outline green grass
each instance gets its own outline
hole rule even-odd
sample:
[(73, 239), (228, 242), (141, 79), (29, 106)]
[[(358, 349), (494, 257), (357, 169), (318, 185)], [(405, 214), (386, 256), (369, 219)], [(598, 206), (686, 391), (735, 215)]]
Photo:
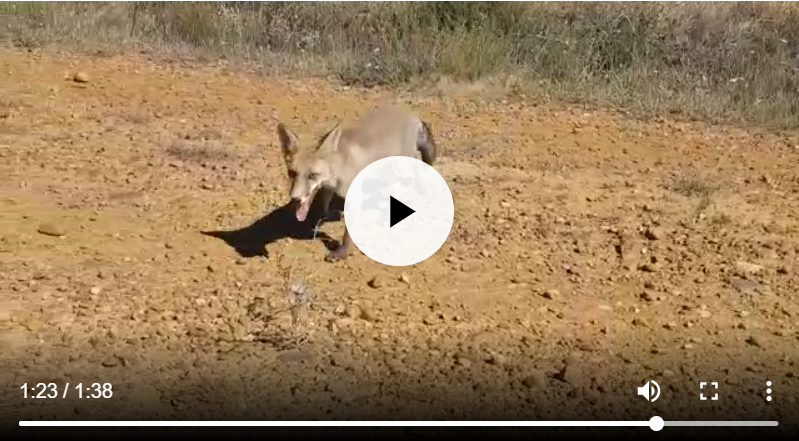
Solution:
[(44, 10), (44, 6), (43, 2), (12, 2), (8, 1), (6, 2), (0, 2), (0, 15), (32, 15), (41, 14)]
[(198, 56), (259, 63), (270, 73), (305, 75), (334, 75), (347, 84), (397, 86), (442, 78), (468, 82), (486, 78), (516, 77), (515, 91), (536, 98), (621, 107), (643, 116), (672, 114), (715, 121), (750, 123), (779, 128), (799, 127), (799, 5), (788, 2), (612, 2), (212, 2), (43, 2), (6, 2), (0, 6), (0, 33), (19, 46), (63, 45), (95, 51), (113, 52), (131, 46), (171, 55)]

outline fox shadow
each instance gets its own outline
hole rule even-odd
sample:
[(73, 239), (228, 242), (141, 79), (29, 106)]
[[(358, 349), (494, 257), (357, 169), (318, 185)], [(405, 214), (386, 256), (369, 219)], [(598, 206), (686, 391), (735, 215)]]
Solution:
[(326, 217), (318, 203), (318, 199), (314, 201), (310, 214), (302, 223), (296, 219), (294, 203), (290, 201), (284, 205), (276, 208), (265, 216), (258, 219), (248, 226), (234, 230), (200, 231), (201, 234), (223, 240), (227, 245), (231, 247), (242, 257), (269, 257), (266, 246), (279, 240), (289, 238), (296, 240), (321, 240), (328, 250), (334, 250), (338, 243), (328, 235), (317, 230), (324, 224), (341, 220), (341, 211), (343, 211), (343, 199), (336, 195), (331, 201), (330, 210), (335, 216)]

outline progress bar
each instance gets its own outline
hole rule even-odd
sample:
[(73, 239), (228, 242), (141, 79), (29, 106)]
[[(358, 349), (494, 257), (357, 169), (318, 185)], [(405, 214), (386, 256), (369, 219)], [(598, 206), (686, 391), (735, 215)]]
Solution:
[(656, 416), (647, 421), (20, 421), (19, 426), (38, 427), (294, 427), (298, 426), (313, 427), (649, 427), (654, 431), (659, 431), (665, 426), (691, 426), (695, 427), (710, 426), (769, 426), (774, 427), (778, 426), (778, 421), (665, 421), (660, 417)]
[(753, 427), (757, 426), (762, 427), (767, 427), (769, 426), (774, 427), (778, 426), (778, 421), (664, 421), (665, 426), (684, 426), (701, 427), (716, 426), (739, 427)]

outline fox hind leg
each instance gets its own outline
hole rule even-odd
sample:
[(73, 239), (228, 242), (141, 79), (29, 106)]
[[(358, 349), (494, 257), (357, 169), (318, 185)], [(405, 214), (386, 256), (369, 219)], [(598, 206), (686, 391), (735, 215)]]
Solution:
[[(439, 152), (434, 138), (430, 124), (420, 120), (420, 129), (417, 135), (417, 150), (421, 153), (422, 161), (433, 168)], [(427, 196), (430, 190), (424, 179), (416, 179), (415, 184), (420, 195)]]
[(417, 148), (421, 154), (423, 162), (431, 166), (432, 166), (438, 156), (438, 147), (435, 141), (430, 124), (424, 121), (420, 121), (422, 124), (417, 136)]

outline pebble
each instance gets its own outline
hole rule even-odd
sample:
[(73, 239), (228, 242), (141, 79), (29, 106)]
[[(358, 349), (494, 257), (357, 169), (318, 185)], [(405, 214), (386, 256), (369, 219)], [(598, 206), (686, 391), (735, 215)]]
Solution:
[(737, 261), (734, 265), (734, 272), (738, 275), (744, 277), (751, 275), (756, 275), (760, 273), (764, 270), (764, 267), (750, 262), (742, 261)]
[(577, 385), (581, 380), (582, 375), (579, 368), (577, 360), (573, 357), (570, 357), (565, 360), (565, 365), (557, 375), (556, 373), (556, 378), (572, 385)]
[(560, 296), (559, 290), (551, 289), (546, 291), (541, 295), (545, 298), (550, 300), (554, 300)]
[(62, 237), (66, 235), (66, 232), (64, 228), (58, 225), (48, 222), (40, 224), (37, 230), (40, 234), (58, 237)]
[(105, 367), (115, 367), (119, 365), (120, 361), (117, 357), (113, 356), (109, 356), (111, 357), (108, 357), (102, 361), (102, 365)]
[(747, 343), (753, 346), (760, 347), (761, 345), (758, 339), (757, 340), (754, 336), (750, 336), (750, 337), (746, 339), (746, 343)]
[(90, 79), (87, 73), (82, 71), (78, 71), (73, 75), (72, 79), (74, 82), (81, 83), (87, 83), (91, 80)]
[(741, 293), (745, 295), (754, 295), (761, 289), (761, 285), (757, 282), (746, 279), (736, 278), (731, 278), (730, 283), (734, 289)]
[(96, 286), (90, 289), (90, 294), (95, 295), (99, 295), (101, 291), (101, 288)]
[(374, 289), (378, 289), (382, 287), (383, 285), (382, 279), (378, 276), (374, 277), (367, 282), (368, 286)]
[(486, 357), (486, 361), (490, 364), (496, 365), (498, 366), (505, 365), (507, 362), (506, 357), (498, 353), (491, 351), (491, 352), (487, 358)]
[(538, 371), (533, 371), (523, 379), (522, 382), (523, 385), (528, 388), (535, 388), (543, 390), (547, 390), (547, 383), (546, 378), (544, 374)]
[(656, 264), (650, 263), (645, 263), (639, 267), (640, 270), (646, 272), (653, 273), (658, 272), (660, 268)]
[(373, 322), (377, 321), (377, 317), (374, 311), (371, 307), (363, 304), (360, 308), (360, 313), (359, 318), (369, 322)]
[(170, 400), (170, 403), (176, 411), (183, 411), (189, 408), (188, 407), (188, 406), (182, 402), (177, 399), (174, 398)]
[(645, 232), (645, 237), (650, 240), (654, 241), (662, 239), (664, 235), (663, 231), (659, 228), (655, 227), (651, 228), (648, 228)]
[(432, 325), (436, 324), (440, 322), (440, 318), (439, 315), (435, 314), (429, 314), (423, 318), (423, 323), (427, 325)]
[(362, 312), (359, 306), (355, 305), (350, 306), (346, 308), (346, 316), (352, 319), (355, 319), (360, 317)]
[(468, 358), (464, 356), (460, 355), (459, 354), (456, 358), (456, 364), (462, 366), (467, 369), (472, 366), (472, 361)]

